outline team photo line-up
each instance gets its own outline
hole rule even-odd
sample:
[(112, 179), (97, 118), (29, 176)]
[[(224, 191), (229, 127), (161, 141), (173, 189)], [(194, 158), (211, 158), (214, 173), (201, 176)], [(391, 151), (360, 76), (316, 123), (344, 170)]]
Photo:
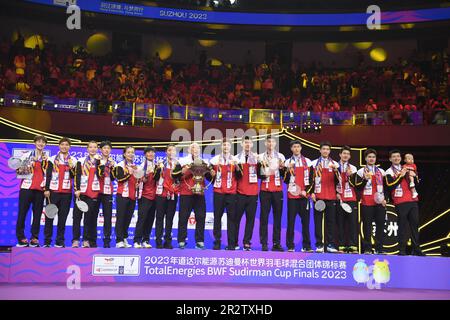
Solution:
[[(51, 247), (53, 238), (53, 220), (57, 216), (55, 247), (64, 247), (66, 222), (73, 201), (73, 232), (72, 247), (97, 247), (97, 220), (101, 205), (103, 214), (103, 247), (111, 248), (113, 193), (113, 180), (117, 181), (116, 203), (115, 248), (151, 248), (150, 239), (151, 230), (155, 221), (156, 248), (172, 249), (172, 224), (179, 200), (178, 249), (186, 248), (188, 220), (193, 210), (195, 214), (195, 248), (205, 249), (204, 239), (206, 214), (205, 189), (213, 185), (214, 222), (213, 229), (214, 242), (212, 250), (221, 250), (222, 216), (227, 212), (227, 250), (237, 250), (240, 224), (244, 213), (246, 217), (243, 244), (243, 250), (250, 251), (258, 199), (260, 203), (259, 234), (262, 251), (268, 251), (268, 223), (271, 210), (273, 215), (273, 228), (272, 251), (284, 251), (281, 241), (281, 228), (283, 201), (283, 182), (287, 187), (287, 218), (286, 247), (289, 252), (295, 252), (294, 235), (297, 214), (301, 219), (302, 252), (312, 252), (310, 232), (310, 204), (314, 206), (315, 252), (358, 253), (358, 202), (361, 201), (362, 243), (361, 252), (365, 254), (382, 254), (387, 200), (394, 205), (398, 220), (399, 255), (406, 255), (407, 238), (411, 238), (413, 255), (423, 255), (419, 245), (419, 216), (417, 186), (419, 182), (413, 154), (405, 154), (403, 165), (401, 152), (396, 149), (389, 152), (390, 166), (386, 171), (376, 165), (376, 150), (366, 149), (364, 153), (365, 167), (358, 169), (350, 163), (351, 149), (346, 145), (339, 150), (339, 162), (330, 158), (331, 144), (325, 141), (320, 144), (320, 156), (312, 161), (301, 154), (302, 146), (299, 140), (290, 141), (291, 156), (287, 158), (276, 150), (276, 139), (268, 135), (265, 141), (266, 152), (259, 154), (252, 152), (253, 142), (250, 136), (241, 137), (242, 152), (235, 156), (231, 154), (231, 140), (223, 139), (220, 143), (220, 152), (209, 160), (203, 159), (198, 143), (189, 144), (188, 156), (177, 158), (176, 145), (167, 145), (165, 160), (155, 161), (155, 148), (149, 147), (144, 148), (144, 160), (138, 166), (135, 162), (135, 149), (130, 146), (123, 148), (123, 160), (117, 163), (111, 157), (112, 145), (110, 141), (90, 141), (87, 145), (87, 156), (77, 159), (69, 154), (71, 142), (68, 138), (60, 138), (58, 154), (50, 157), (44, 151), (47, 141), (46, 137), (41, 135), (34, 138), (35, 149), (24, 153), (20, 158), (9, 158), (8, 166), (16, 171), (17, 177), (21, 180), (16, 234), (19, 247), (39, 247), (40, 218), (45, 207), (44, 247)], [(138, 216), (132, 245), (128, 243), (128, 231), (137, 203)], [(31, 206), (33, 215), (29, 240), (25, 235), (25, 220)], [(376, 226), (374, 241), (372, 241), (372, 223)], [(83, 230), (81, 235), (81, 220), (83, 220)]]

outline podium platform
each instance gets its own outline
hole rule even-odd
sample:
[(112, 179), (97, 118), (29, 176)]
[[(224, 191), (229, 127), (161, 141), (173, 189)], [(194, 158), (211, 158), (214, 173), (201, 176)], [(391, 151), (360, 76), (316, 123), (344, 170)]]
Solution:
[(130, 285), (138, 283), (188, 284), (203, 283), (230, 285), (240, 284), (253, 286), (264, 285), (348, 287), (373, 289), (400, 288), (442, 290), (450, 290), (450, 259), (442, 257), (424, 257), (408, 256), (311, 253), (291, 252), (232, 251), (161, 249), (45, 248), (19, 248), (13, 247), (11, 253), (0, 253), (0, 283), (16, 284), (43, 283), (89, 284), (126, 283)]

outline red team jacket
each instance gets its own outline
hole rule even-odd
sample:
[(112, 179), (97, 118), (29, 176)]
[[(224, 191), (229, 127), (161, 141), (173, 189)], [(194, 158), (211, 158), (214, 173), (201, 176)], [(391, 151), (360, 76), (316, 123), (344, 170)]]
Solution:
[(172, 177), (172, 173), (175, 177), (182, 173), (175, 171), (177, 160), (173, 160), (170, 162), (166, 160), (164, 163), (164, 167), (161, 171), (160, 176), (157, 182), (156, 193), (157, 196), (166, 197), (172, 198), (172, 197), (179, 193), (180, 187), (179, 181), (175, 181), (177, 180)]
[(89, 157), (85, 157), (78, 160), (75, 172), (74, 183), (75, 187), (73, 188), (77, 191), (78, 189), (84, 195), (92, 199), (96, 199), (101, 191), (100, 182), (98, 178), (98, 160), (89, 161)]
[(258, 195), (258, 164), (257, 166), (258, 155), (253, 153), (249, 154), (247, 161), (246, 161), (244, 151), (238, 155), (236, 157), (242, 173), (240, 178), (237, 181), (237, 193), (244, 195), (253, 196)]
[[(190, 188), (194, 186), (194, 182), (192, 173), (188, 170), (186, 174), (182, 175), (180, 183), (180, 195), (193, 195), (192, 189)], [(182, 168), (187, 165), (189, 165), (193, 163), (193, 159), (191, 154), (187, 156), (179, 159), (178, 168)], [(205, 186), (204, 179), (203, 179), (201, 183), (203, 187)]]
[(101, 163), (104, 161), (100, 161), (100, 163), (98, 166), (98, 176), (100, 184), (100, 194), (111, 195), (113, 194), (113, 182), (114, 178), (112, 173), (114, 166), (114, 162), (112, 159), (108, 159), (105, 163)]
[(357, 186), (362, 186), (361, 197), (361, 204), (367, 206), (375, 206), (379, 204), (375, 203), (374, 196), (378, 189), (384, 193), (384, 178), (386, 174), (384, 170), (375, 166), (371, 167), (367, 166), (372, 173), (378, 172), (378, 181), (381, 175), (381, 182), (379, 181), (377, 182), (377, 174), (373, 174), (371, 180), (366, 182), (366, 180), (361, 180), (364, 176), (364, 172), (365, 168), (361, 168), (356, 172), (359, 178), (360, 182), (357, 182)]
[[(288, 185), (288, 191), (289, 189), (289, 183), (293, 180), (298, 187), (300, 187), (300, 190), (305, 191), (308, 193), (311, 191), (310, 171), (311, 163), (310, 159), (302, 156), (297, 159), (293, 156), (285, 161), (286, 171), (285, 175), (284, 180)], [(287, 193), (288, 199), (296, 199), (303, 198), (302, 194), (294, 195), (289, 192)], [(291, 162), (295, 164), (294, 168), (290, 169)]]
[(39, 160), (34, 160), (35, 155), (35, 151), (30, 151), (24, 153), (20, 158), (22, 161), (27, 160), (31, 161), (29, 169), (30, 169), (30, 174), (26, 178), (22, 179), (21, 185), (21, 189), (28, 189), (32, 190), (43, 191), (45, 186), (46, 178), (46, 171), (48, 163), (48, 160), (38, 159)]
[(140, 199), (143, 197), (149, 200), (154, 200), (156, 196), (156, 181), (159, 180), (159, 173), (160, 169), (156, 165), (155, 163), (151, 163), (146, 158), (143, 163), (139, 166), (145, 173), (145, 177), (147, 178), (146, 182), (141, 181), (139, 182), (138, 199)]
[(62, 155), (58, 151), (58, 154), (54, 156), (49, 158), (47, 170), (46, 175), (46, 190), (59, 193), (72, 193), (72, 179), (75, 174), (77, 160), (74, 157), (70, 156), (64, 159)]
[[(355, 188), (355, 175), (357, 171), (356, 167), (351, 164), (347, 163), (343, 163), (339, 160), (339, 169), (341, 180), (337, 187), (337, 192), (341, 195), (341, 199), (345, 202), (350, 201), (357, 201), (356, 193)], [(347, 170), (347, 166), (350, 166), (352, 174), (349, 177), (346, 172)]]
[[(214, 180), (214, 192), (222, 194), (236, 194), (237, 190), (236, 165), (230, 163), (237, 160), (233, 155), (228, 159), (224, 159), (221, 154), (211, 158), (210, 163), (213, 167), (216, 173)], [(228, 186), (228, 175), (230, 171), (231, 173), (229, 182)]]
[[(417, 202), (419, 197), (412, 198), (412, 192), (409, 186), (409, 181), (403, 177), (397, 176), (401, 170), (401, 166), (397, 167), (392, 166), (386, 170), (386, 174), (385, 178), (386, 184), (391, 190), (390, 195), (391, 193), (391, 198), (394, 204), (395, 205), (407, 202)], [(417, 186), (418, 181), (416, 178), (416, 184)]]
[(336, 164), (338, 163), (330, 158), (324, 161), (321, 157), (311, 162), (312, 168), (311, 172), (312, 176), (312, 182), (314, 185), (313, 192), (315, 193), (316, 199), (325, 200), (337, 200), (336, 193), (336, 188), (338, 181), (338, 174), (331, 168), (329, 167), (329, 163)]
[(136, 200), (136, 194), (137, 190), (136, 185), (137, 181), (134, 175), (130, 174), (128, 170), (127, 166), (123, 160), (113, 169), (113, 174), (115, 178), (118, 181), (117, 194), (120, 194), (122, 197), (131, 199), (132, 200)]
[[(279, 171), (279, 179), (277, 179), (275, 174), (271, 174), (267, 176), (261, 174), (261, 178), (260, 189), (262, 191), (275, 192), (279, 192), (283, 190), (282, 180), (284, 175), (284, 169)], [(267, 153), (263, 153), (259, 155), (259, 161), (263, 161), (268, 159), (269, 158), (275, 158), (280, 160), (284, 163), (285, 162), (285, 158), (283, 154), (277, 152), (273, 152), (275, 153), (270, 156), (272, 157), (268, 157)]]

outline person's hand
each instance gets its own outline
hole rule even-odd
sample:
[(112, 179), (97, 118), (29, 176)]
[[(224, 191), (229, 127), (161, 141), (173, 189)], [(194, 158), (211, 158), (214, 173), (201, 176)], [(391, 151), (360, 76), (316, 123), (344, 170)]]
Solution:
[(211, 168), (210, 173), (213, 178), (216, 174), (216, 171), (213, 169), (212, 170)]
[(409, 176), (411, 177), (415, 177), (416, 175), (416, 173), (412, 170), (409, 171)]
[(74, 192), (76, 198), (79, 198), (81, 194), (81, 191), (78, 190)]
[(284, 162), (280, 159), (279, 160), (279, 167), (281, 170), (284, 166)]
[(302, 190), (301, 192), (301, 196), (306, 198), (307, 194), (305, 190)]
[(134, 171), (135, 171), (134, 167), (128, 167), (128, 169), (127, 169), (129, 174), (132, 175), (133, 175)]
[(48, 191), (44, 191), (44, 195), (46, 198), (50, 197), (50, 191), (46, 190)]
[(340, 202), (341, 198), (341, 194), (337, 193), (336, 196), (338, 201), (339, 200)]
[(316, 201), (316, 197), (314, 193), (311, 194), (311, 198), (315, 203)]
[(408, 170), (406, 170), (408, 169), (404, 167), (404, 169), (403, 167), (399, 174), (401, 176), (399, 177), (404, 177), (406, 174)]
[(184, 166), (182, 169), (182, 174), (186, 174), (189, 169), (189, 166)]
[(372, 175), (371, 175), (369, 171), (364, 171), (364, 179), (366, 180), (370, 180)]
[(348, 176), (352, 175), (352, 171), (350, 166), (347, 166), (346, 172), (347, 176)]
[(95, 154), (94, 159), (97, 160), (101, 160), (101, 156), (99, 154)]
[(387, 202), (386, 202), (385, 198), (381, 203), (383, 207), (386, 207)]

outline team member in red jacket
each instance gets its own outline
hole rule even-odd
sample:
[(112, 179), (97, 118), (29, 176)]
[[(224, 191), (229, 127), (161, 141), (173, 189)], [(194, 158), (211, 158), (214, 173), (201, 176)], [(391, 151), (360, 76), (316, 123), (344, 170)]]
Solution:
[(300, 215), (302, 226), (302, 252), (312, 252), (311, 247), (309, 227), (310, 225), (310, 215), (308, 207), (308, 193), (311, 192), (312, 181), (310, 181), (310, 173), (311, 161), (300, 153), (302, 148), (300, 141), (295, 140), (290, 142), (290, 147), (293, 155), (285, 161), (286, 172), (284, 177), (284, 181), (288, 186), (288, 222), (286, 236), (286, 244), (289, 252), (295, 252), (295, 247), (294, 240), (295, 220), (297, 215)]
[[(46, 173), (46, 185), (44, 195), (47, 198), (58, 207), (58, 214), (57, 233), (55, 247), (65, 247), (64, 239), (66, 222), (72, 200), (73, 179), (75, 172), (77, 160), (69, 154), (71, 143), (70, 139), (64, 137), (59, 140), (59, 152), (54, 156), (49, 158)], [(44, 230), (45, 240), (44, 247), (50, 247), (53, 233), (53, 219), (46, 217)]]
[(82, 247), (87, 248), (96, 243), (97, 234), (90, 231), (96, 223), (98, 215), (98, 197), (100, 190), (100, 184), (98, 176), (98, 167), (100, 156), (97, 154), (98, 148), (96, 141), (90, 141), (87, 147), (88, 157), (78, 159), (76, 166), (74, 181), (74, 185), (75, 203), (73, 211), (73, 233), (72, 248), (79, 248), (80, 230), (80, 226), (83, 213), (76, 205), (76, 200), (79, 199), (87, 203), (88, 207), (88, 211), (84, 213), (83, 225), (83, 240)]
[(325, 241), (327, 245), (327, 252), (333, 253), (337, 252), (334, 239), (334, 230), (336, 226), (336, 208), (337, 202), (336, 187), (339, 181), (338, 163), (330, 158), (331, 147), (331, 143), (327, 141), (320, 144), (320, 157), (312, 162), (312, 167), (311, 174), (313, 175), (312, 180), (314, 187), (311, 195), (312, 201), (322, 200), (326, 203), (325, 211), (321, 211), (315, 210), (314, 217), (316, 244), (316, 252), (320, 253), (324, 252), (324, 247), (322, 230), (322, 226), (325, 212)]
[[(348, 146), (343, 146), (339, 154), (340, 158), (339, 165), (339, 172), (340, 178), (337, 187), (337, 199), (347, 204), (351, 207), (352, 211), (351, 213), (346, 212), (338, 203), (337, 210), (338, 238), (339, 242), (339, 252), (357, 253), (358, 249), (357, 245), (358, 239), (358, 218), (357, 214), (358, 210), (356, 192), (354, 188), (356, 183), (356, 174), (357, 170), (356, 167), (349, 163), (351, 156), (351, 148)], [(348, 230), (348, 239), (345, 241), (345, 231), (346, 225)]]
[[(177, 172), (175, 169), (177, 163), (176, 154), (176, 146), (171, 144), (166, 147), (166, 158), (164, 162), (160, 163), (161, 169), (161, 173), (156, 188), (156, 223), (155, 227), (156, 235), (156, 247), (159, 249), (163, 248), (168, 249), (173, 249), (172, 242), (172, 233), (173, 219), (175, 214), (178, 198), (181, 169)], [(164, 230), (164, 245), (162, 242), (163, 232)], [(164, 219), (165, 221), (165, 228), (164, 225)]]
[(236, 215), (236, 193), (237, 187), (236, 172), (237, 162), (235, 157), (231, 153), (231, 144), (230, 140), (224, 139), (221, 146), (222, 151), (221, 154), (217, 155), (210, 159), (210, 163), (213, 167), (214, 183), (214, 194), (213, 198), (214, 206), (214, 224), (213, 228), (214, 242), (213, 250), (221, 250), (221, 246), (222, 224), (221, 222), (225, 209), (227, 213), (227, 237), (228, 243), (227, 250), (234, 250), (237, 246), (235, 233)]
[(129, 248), (132, 246), (127, 242), (129, 226), (136, 206), (137, 180), (134, 175), (135, 172), (138, 168), (134, 162), (135, 156), (135, 149), (130, 146), (124, 148), (123, 153), (123, 161), (119, 162), (113, 169), (113, 174), (118, 183), (116, 198), (116, 222), (115, 226), (116, 242), (116, 248)]
[[(415, 190), (410, 187), (410, 180), (407, 178), (408, 168), (401, 166), (401, 154), (399, 150), (396, 149), (389, 152), (390, 157), (391, 167), (386, 172), (385, 181), (387, 186), (390, 190), (391, 198), (393, 201), (397, 213), (398, 221), (398, 229), (399, 255), (406, 255), (406, 248), (408, 229), (411, 231), (412, 254), (422, 256), (423, 254), (420, 248), (419, 235), (419, 218), (418, 197), (414, 194)], [(419, 182), (417, 175), (411, 170), (408, 175), (414, 178), (415, 187)]]
[(284, 251), (280, 243), (281, 239), (281, 223), (283, 203), (283, 189), (281, 180), (284, 175), (285, 170), (284, 165), (285, 159), (284, 155), (275, 150), (276, 145), (276, 141), (273, 137), (268, 136), (265, 142), (266, 152), (259, 155), (259, 161), (262, 167), (260, 189), (260, 240), (263, 251), (268, 251), (268, 247), (267, 243), (268, 239), (268, 220), (271, 207), (273, 211), (273, 244), (272, 251)]
[(243, 151), (236, 156), (238, 163), (236, 174), (237, 182), (237, 196), (236, 219), (234, 226), (235, 241), (234, 242), (237, 246), (239, 235), (240, 222), (245, 212), (246, 216), (245, 230), (243, 241), (243, 246), (245, 251), (251, 251), (251, 243), (257, 206), (258, 194), (258, 155), (252, 152), (253, 144), (252, 138), (248, 136), (244, 136), (241, 143), (242, 145)]
[(372, 235), (372, 224), (375, 220), (376, 227), (375, 244), (375, 254), (383, 254), (383, 238), (386, 210), (386, 198), (384, 184), (385, 171), (383, 169), (376, 167), (376, 151), (373, 149), (368, 149), (364, 152), (364, 156), (366, 163), (366, 167), (358, 170), (356, 180), (356, 187), (362, 191), (361, 198), (361, 212), (363, 224), (363, 229), (364, 233), (363, 238), (363, 248), (364, 254), (372, 254), (372, 245), (371, 241)]
[(155, 147), (146, 147), (144, 150), (144, 160), (138, 169), (144, 171), (144, 178), (139, 179), (138, 196), (138, 220), (136, 226), (134, 238), (134, 248), (150, 248), (152, 247), (149, 240), (155, 217), (156, 203), (155, 199), (156, 195), (156, 183), (159, 179), (161, 168), (155, 164)]
[[(178, 230), (178, 244), (180, 249), (184, 249), (186, 245), (187, 229), (188, 221), (192, 210), (194, 210), (196, 223), (195, 234), (196, 249), (205, 249), (204, 240), (204, 236), (206, 212), (206, 206), (204, 192), (193, 193), (194, 182), (192, 173), (190, 169), (194, 161), (201, 163), (207, 163), (200, 157), (200, 146), (196, 143), (192, 143), (189, 147), (189, 155), (180, 159), (175, 170), (182, 173), (180, 184), (180, 194)], [(206, 177), (208, 180), (212, 180), (211, 174), (207, 172)], [(202, 188), (206, 187), (202, 178), (201, 184)]]
[[(45, 180), (45, 175), (47, 164), (47, 157), (44, 151), (47, 141), (44, 136), (39, 135), (34, 138), (35, 150), (24, 153), (19, 159), (28, 162), (28, 166), (17, 169), (18, 178), (23, 176), (19, 193), (19, 207), (16, 228), (16, 235), (18, 242), (17, 247), (27, 247), (28, 245), (32, 247), (39, 247), (40, 218), (41, 218), (43, 207)], [(29, 242), (24, 233), (26, 217), (30, 207), (32, 205), (33, 218), (31, 228), (31, 237)]]
[[(112, 226), (112, 205), (113, 201), (112, 197), (113, 193), (113, 182), (114, 178), (112, 172), (116, 162), (110, 157), (112, 148), (112, 145), (110, 141), (104, 141), (100, 142), (101, 158), (98, 165), (98, 174), (100, 185), (100, 191), (98, 197), (98, 204), (102, 206), (103, 224), (103, 248), (110, 248), (110, 242)], [(91, 231), (91, 238), (96, 238), (97, 230), (97, 219), (95, 219), (95, 225), (92, 226)]]

